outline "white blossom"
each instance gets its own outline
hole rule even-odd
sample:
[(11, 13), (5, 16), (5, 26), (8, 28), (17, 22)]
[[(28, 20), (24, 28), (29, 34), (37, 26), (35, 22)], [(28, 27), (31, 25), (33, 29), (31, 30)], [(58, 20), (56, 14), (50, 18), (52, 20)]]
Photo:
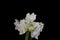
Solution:
[(16, 18), (15, 21), (17, 22), (14, 22), (15, 26), (16, 26), (15, 29), (18, 30), (20, 35), (21, 35), (27, 32), (27, 31), (31, 32), (31, 37), (34, 38), (38, 39), (39, 34), (40, 36), (40, 31), (41, 33), (44, 25), (41, 21), (40, 23), (38, 22), (34, 22), (35, 18), (36, 20), (36, 16), (33, 12), (32, 14), (28, 13), (27, 14), (25, 18), (25, 19), (20, 20), (20, 23)]

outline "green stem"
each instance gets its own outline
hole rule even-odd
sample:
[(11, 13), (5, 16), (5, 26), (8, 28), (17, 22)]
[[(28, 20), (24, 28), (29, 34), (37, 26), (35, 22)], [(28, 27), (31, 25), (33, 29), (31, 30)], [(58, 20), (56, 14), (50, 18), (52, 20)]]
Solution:
[(31, 32), (30, 35), (30, 40), (32, 40), (31, 36)]
[(26, 35), (25, 40), (28, 40), (29, 36), (29, 32), (27, 32)]

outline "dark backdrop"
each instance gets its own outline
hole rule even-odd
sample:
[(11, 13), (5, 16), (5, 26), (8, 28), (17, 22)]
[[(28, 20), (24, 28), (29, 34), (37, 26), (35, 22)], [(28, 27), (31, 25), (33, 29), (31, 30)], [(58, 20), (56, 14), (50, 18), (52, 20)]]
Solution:
[[(19, 33), (16, 29), (15, 31), (15, 26), (14, 25), (15, 19), (21, 20), (21, 19), (25, 18), (26, 14), (29, 12), (30, 13), (34, 12), (37, 16), (37, 19), (35, 21), (39, 22), (43, 22), (44, 24), (44, 28), (39, 37), (39, 40), (49, 40), (49, 37), (48, 30), (49, 32), (48, 28), (50, 27), (49, 24), (49, 20), (50, 16), (52, 16), (50, 13), (51, 9), (50, 4), (45, 2), (45, 1), (40, 2), (42, 1), (23, 1), (15, 0), (17, 1), (9, 2), (9, 4), (7, 3), (8, 4), (7, 9), (7, 14), (8, 12), (7, 16), (8, 22), (8, 26), (6, 28), (6, 32), (5, 36), (6, 34), (6, 39), (9, 40), (24, 40), (25, 36), (25, 34), (23, 35), (19, 35)], [(35, 39), (34, 39), (32, 40), (37, 40)]]

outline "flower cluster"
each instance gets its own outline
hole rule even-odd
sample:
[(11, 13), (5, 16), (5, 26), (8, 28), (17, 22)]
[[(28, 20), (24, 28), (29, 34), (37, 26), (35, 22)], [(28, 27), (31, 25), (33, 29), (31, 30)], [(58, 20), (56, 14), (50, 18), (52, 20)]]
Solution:
[(41, 33), (44, 25), (42, 22), (34, 22), (35, 18), (36, 20), (36, 16), (33, 12), (32, 14), (28, 13), (27, 13), (26, 17), (24, 17), (26, 18), (19, 21), (16, 19), (15, 20), (14, 25), (16, 26), (15, 29), (18, 30), (20, 35), (21, 35), (27, 32), (27, 31), (31, 32), (31, 37), (34, 38), (38, 39), (38, 37), (40, 33), (40, 31)]

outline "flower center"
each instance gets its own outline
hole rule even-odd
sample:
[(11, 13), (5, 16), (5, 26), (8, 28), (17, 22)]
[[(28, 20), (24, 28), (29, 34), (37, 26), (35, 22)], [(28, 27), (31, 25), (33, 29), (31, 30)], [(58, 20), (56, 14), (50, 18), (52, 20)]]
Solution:
[(31, 23), (30, 22), (30, 27), (27, 29), (31, 32), (34, 30), (35, 26), (35, 24)]

